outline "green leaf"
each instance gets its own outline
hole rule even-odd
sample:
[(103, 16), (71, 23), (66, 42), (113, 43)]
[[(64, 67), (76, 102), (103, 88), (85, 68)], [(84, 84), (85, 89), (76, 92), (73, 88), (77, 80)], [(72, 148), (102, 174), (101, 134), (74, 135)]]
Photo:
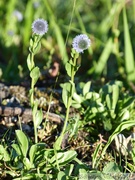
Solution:
[(35, 69), (34, 67), (30, 73), (30, 77), (32, 78), (33, 87), (35, 85), (37, 81), (40, 76), (40, 71), (38, 67), (35, 67)]
[[(57, 160), (57, 161), (62, 158), (63, 158), (64, 154), (65, 153), (59, 152), (57, 153), (56, 151), (56, 155), (54, 155), (50, 160), (51, 165), (52, 164), (56, 164), (56, 158)], [(56, 157), (57, 154), (57, 159)]]
[(109, 94), (106, 95), (106, 100), (107, 106), (109, 109), (110, 111), (112, 109), (111, 98)]
[(92, 92), (88, 92), (85, 96), (86, 99), (91, 99), (92, 97)]
[(8, 153), (5, 148), (1, 145), (0, 146), (0, 160), (2, 160), (6, 162), (6, 161), (10, 161), (10, 157)]
[(96, 165), (98, 159), (99, 151), (101, 148), (101, 144), (98, 144), (92, 156), (92, 167), (93, 169), (97, 166)]
[(32, 145), (29, 152), (29, 156), (31, 164), (33, 164), (35, 159), (35, 161), (38, 161), (36, 160), (42, 156), (42, 155), (45, 156), (46, 159), (49, 155), (51, 150), (50, 149), (48, 150), (45, 149), (46, 145), (45, 143), (38, 143), (33, 145)]
[(99, 111), (98, 110), (97, 108), (93, 106), (91, 109), (92, 114), (95, 114)]
[(32, 112), (34, 117), (36, 117), (36, 114), (38, 110), (37, 111), (38, 107), (38, 100), (36, 100), (35, 99), (33, 108)]
[(91, 81), (89, 81), (84, 85), (83, 90), (83, 96), (84, 96), (88, 95), (86, 94), (89, 93), (91, 85)]
[(122, 117), (121, 115), (120, 119), (121, 123), (123, 120), (128, 120), (130, 118), (130, 114), (128, 110), (125, 109), (122, 113)]
[(74, 101), (72, 101), (72, 107), (76, 108), (77, 109), (81, 108), (82, 106), (82, 105), (77, 103)]
[[(72, 161), (73, 159), (74, 161), (74, 159), (77, 155), (76, 151), (72, 150), (70, 150), (66, 152), (59, 152), (56, 154), (57, 156), (57, 160), (59, 165), (63, 166)], [(51, 163), (54, 165), (55, 163), (56, 165), (56, 156), (54, 155), (51, 159), (50, 162)]]
[(72, 87), (71, 83), (64, 83), (62, 93), (62, 99), (65, 106), (66, 107), (67, 107), (68, 101), (69, 96), (71, 96), (71, 91), (70, 93), (71, 89), (71, 85)]
[(43, 114), (42, 109), (41, 109), (37, 111), (36, 113), (36, 117), (35, 120), (36, 118), (35, 126), (38, 127), (41, 123), (43, 119)]
[(33, 164), (35, 156), (37, 149), (37, 144), (35, 144), (31, 146), (29, 153), (30, 160), (31, 164)]
[(115, 110), (119, 97), (119, 87), (117, 85), (113, 85), (112, 88), (113, 88), (112, 97), (112, 109)]
[[(81, 161), (77, 158), (74, 159), (74, 160), (76, 163), (74, 171), (74, 173), (77, 177), (79, 174), (79, 170), (82, 169), (86, 170), (88, 172), (89, 169), (87, 165), (82, 163), (82, 161)], [(84, 179), (86, 178), (84, 177), (81, 178), (81, 175), (80, 178), (80, 179)]]
[(66, 180), (66, 175), (63, 171), (59, 171), (58, 175), (57, 176), (57, 180)]
[(25, 134), (20, 130), (17, 130), (15, 131), (18, 143), (19, 146), (23, 156), (26, 157), (28, 149), (28, 140)]
[(71, 73), (72, 69), (72, 66), (68, 61), (65, 66), (68, 76), (71, 77), (72, 71)]
[(114, 162), (109, 162), (108, 164), (107, 162), (107, 166), (106, 164), (103, 169), (103, 173), (107, 173), (105, 174), (112, 173), (116, 173), (121, 172), (118, 165)]
[(32, 37), (30, 40), (30, 47), (33, 47), (34, 42)]
[(41, 42), (38, 42), (35, 47), (34, 50), (33, 54), (34, 52), (34, 55), (38, 53), (41, 48)]
[(55, 142), (53, 147), (54, 147), (55, 150), (60, 150), (61, 146), (60, 148), (61, 145), (61, 141), (62, 143), (63, 136), (60, 135)]
[(83, 99), (81, 96), (82, 95), (79, 95), (75, 92), (74, 91), (73, 97), (76, 102), (76, 103), (81, 104)]
[(106, 131), (110, 131), (112, 129), (112, 125), (110, 120), (108, 119), (107, 119), (103, 121), (104, 128)]
[(39, 51), (41, 47), (41, 41), (40, 43), (41, 39), (42, 36), (39, 36), (34, 34), (32, 38), (30, 40), (30, 45), (29, 50), (31, 53), (32, 54), (33, 52), (33, 55), (37, 54)]
[(73, 47), (71, 50), (71, 56), (73, 59), (76, 53), (76, 52)]
[(74, 166), (76, 165), (72, 164), (68, 164), (70, 165), (66, 165), (66, 167), (65, 171), (64, 171), (67, 176), (71, 176), (72, 173), (74, 169)]
[(24, 157), (26, 158), (23, 158), (23, 162), (26, 169), (29, 170), (31, 169), (31, 164), (28, 158)]
[(123, 110), (125, 108), (126, 109), (132, 105), (134, 104), (135, 100), (135, 98), (131, 96), (132, 97), (128, 97), (125, 101), (124, 99), (124, 103)]
[(33, 68), (31, 62), (31, 55), (29, 54), (27, 58), (27, 65), (30, 72), (32, 68)]
[(75, 119), (75, 121), (72, 128), (70, 135), (70, 139), (72, 137), (77, 133), (79, 124), (80, 116), (78, 115)]
[(57, 153), (58, 161), (59, 165), (65, 166), (63, 165), (65, 165), (73, 160), (74, 160), (74, 159), (77, 155), (76, 151), (72, 150), (68, 150), (70, 151)]
[(79, 171), (79, 175), (80, 179), (90, 180), (89, 179), (89, 177), (87, 172), (84, 168), (80, 168)]
[(13, 149), (14, 149), (19, 156), (23, 155), (22, 154), (21, 150), (18, 144), (12, 144)]

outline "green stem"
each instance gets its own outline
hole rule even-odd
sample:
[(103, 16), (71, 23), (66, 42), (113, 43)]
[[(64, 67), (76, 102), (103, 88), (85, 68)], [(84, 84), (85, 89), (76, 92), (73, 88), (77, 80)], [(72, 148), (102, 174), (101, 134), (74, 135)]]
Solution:
[[(35, 143), (39, 142), (38, 141), (37, 138), (37, 129), (35, 123), (36, 122), (34, 108), (34, 80), (32, 76), (31, 78), (31, 82), (30, 97), (30, 102), (32, 110), (33, 118), (34, 131)], [(35, 66), (34, 59), (34, 53), (31, 53), (31, 61), (32, 67), (31, 72), (32, 70)]]
[(36, 145), (38, 142), (37, 133), (37, 129), (35, 124), (35, 120), (36, 120), (34, 116), (33, 117), (34, 130), (35, 142)]
[(34, 53), (31, 52), (31, 61), (32, 69), (31, 70), (35, 67), (34, 58)]
[(34, 92), (33, 79), (31, 81), (31, 86), (30, 99), (31, 106), (33, 109), (34, 103)]
[(63, 137), (65, 133), (68, 121), (69, 117), (70, 107), (72, 103), (73, 92), (74, 84), (74, 80), (75, 70), (77, 59), (76, 53), (75, 56), (73, 60), (73, 65), (71, 71), (71, 82), (70, 95), (68, 99), (67, 107), (65, 120), (64, 123), (63, 129), (61, 135), (62, 139), (61, 137), (60, 147), (62, 142), (63, 138)]
[[(31, 79), (31, 85), (30, 98), (30, 103), (32, 108), (33, 108), (34, 102), (34, 84), (32, 76)], [(34, 53), (31, 52), (30, 54), (31, 60), (31, 70), (30, 73), (35, 66), (34, 59)]]

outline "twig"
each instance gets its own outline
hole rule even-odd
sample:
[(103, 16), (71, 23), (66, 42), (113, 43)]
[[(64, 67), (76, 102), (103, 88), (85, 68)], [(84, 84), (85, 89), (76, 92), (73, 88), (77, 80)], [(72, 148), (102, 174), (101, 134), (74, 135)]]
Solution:
[[(14, 107), (0, 106), (0, 115), (3, 116), (7, 117), (10, 116), (18, 116), (22, 117), (22, 121), (27, 123), (28, 122), (32, 120), (32, 110), (29, 108), (18, 107)], [(43, 111), (43, 118), (47, 118), (46, 117), (50, 120), (59, 124), (63, 122), (63, 119), (58, 115), (57, 114)]]

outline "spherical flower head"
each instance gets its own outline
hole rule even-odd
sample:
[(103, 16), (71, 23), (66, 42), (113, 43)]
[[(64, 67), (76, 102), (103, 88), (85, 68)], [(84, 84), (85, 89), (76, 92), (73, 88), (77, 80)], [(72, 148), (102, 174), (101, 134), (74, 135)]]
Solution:
[(42, 19), (39, 19), (35, 20), (32, 24), (32, 30), (34, 34), (40, 35), (44, 35), (48, 30), (48, 25), (47, 21), (46, 21)]
[(14, 9), (13, 14), (17, 19), (20, 23), (23, 19), (23, 16), (21, 12), (17, 10), (15, 10)]
[(73, 40), (73, 41), (72, 45), (74, 50), (79, 53), (83, 53), (84, 50), (88, 49), (89, 46), (90, 48), (91, 42), (91, 41), (88, 37), (88, 36), (84, 34), (79, 34), (81, 35), (77, 35)]

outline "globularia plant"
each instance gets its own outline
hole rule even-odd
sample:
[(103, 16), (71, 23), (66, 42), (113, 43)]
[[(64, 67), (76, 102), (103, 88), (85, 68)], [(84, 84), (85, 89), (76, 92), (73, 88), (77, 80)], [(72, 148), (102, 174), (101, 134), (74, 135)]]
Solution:
[(72, 104), (72, 100), (73, 94), (75, 91), (75, 87), (74, 78), (77, 71), (80, 66), (80, 64), (78, 64), (77, 60), (79, 56), (79, 53), (83, 53), (83, 51), (89, 48), (91, 44), (91, 40), (89, 39), (87, 35), (83, 34), (79, 34), (81, 35), (77, 35), (73, 40), (72, 46), (73, 46), (71, 54), (71, 58), (66, 64), (66, 69), (67, 73), (70, 78), (69, 82), (64, 84), (63, 88), (62, 97), (64, 104), (67, 109), (66, 111), (66, 115), (62, 132), (60, 136), (57, 140), (54, 146), (56, 149), (60, 149), (61, 147), (62, 141), (64, 137), (65, 132), (66, 134), (66, 129), (69, 117), (69, 111)]
[(27, 65), (29, 69), (30, 73), (31, 81), (30, 98), (30, 104), (32, 109), (33, 121), (34, 127), (35, 143), (37, 143), (37, 128), (40, 124), (42, 120), (43, 117), (42, 110), (39, 111), (38, 108), (38, 101), (35, 101), (34, 98), (34, 87), (40, 75), (40, 72), (39, 67), (35, 66), (34, 57), (34, 56), (40, 49), (40, 44), (42, 36), (46, 33), (47, 33), (48, 29), (48, 25), (47, 21), (46, 21), (42, 19), (36, 19), (32, 24), (32, 28), (33, 34), (31, 39), (30, 40), (30, 45), (29, 50), (30, 52), (27, 59)]

